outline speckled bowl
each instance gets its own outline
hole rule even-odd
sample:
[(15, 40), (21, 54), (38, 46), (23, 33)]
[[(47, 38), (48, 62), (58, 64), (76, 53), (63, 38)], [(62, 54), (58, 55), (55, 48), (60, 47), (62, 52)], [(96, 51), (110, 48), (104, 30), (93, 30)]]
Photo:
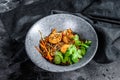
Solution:
[[(27, 54), (34, 64), (35, 64), (39, 67), (45, 70), (53, 72), (62, 72), (75, 70), (84, 66), (93, 58), (96, 52), (98, 45), (98, 40), (97, 35), (94, 29), (91, 24), (90, 24), (86, 21), (80, 17), (75, 16), (70, 14), (55, 14), (53, 15), (47, 16), (39, 20), (31, 27), (26, 36), (25, 45)], [(76, 33), (79, 34), (82, 39), (91, 40), (92, 42), (92, 43), (89, 49), (88, 49), (86, 54), (78, 63), (67, 66), (62, 66), (53, 64), (49, 62), (43, 57), (42, 56), (35, 48), (35, 46), (38, 46), (39, 42), (40, 38), (41, 39), (39, 31), (39, 29), (42, 33), (43, 37), (46, 36), (48, 36), (53, 28), (55, 28), (59, 31), (60, 31), (70, 28)]]

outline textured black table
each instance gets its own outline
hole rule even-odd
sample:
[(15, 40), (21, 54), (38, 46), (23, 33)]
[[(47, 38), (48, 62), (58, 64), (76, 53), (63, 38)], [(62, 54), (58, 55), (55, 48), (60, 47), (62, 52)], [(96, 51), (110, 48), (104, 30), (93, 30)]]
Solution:
[[(31, 62), (27, 56), (26, 58), (26, 53), (24, 53), (17, 55), (11, 55), (17, 50), (19, 49), (14, 50), (17, 45), (13, 44), (16, 42), (11, 41), (11, 40), (8, 33), (5, 28), (0, 17), (0, 80), (120, 80), (120, 57), (118, 56), (116, 57), (118, 57), (114, 62), (107, 64), (103, 64), (97, 63), (93, 60), (87, 65), (84, 67), (80, 69), (74, 71), (61, 73), (53, 73), (45, 71), (41, 69), (40, 69)], [(72, 12), (79, 12), (84, 11), (85, 6), (89, 4), (92, 0), (51, 0), (52, 1), (46, 0), (39, 0), (41, 1), (35, 0), (23, 0), (25, 6), (31, 7), (29, 5), (33, 4), (33, 6), (37, 3), (39, 2), (41, 6), (40, 11), (41, 9), (41, 13), (41, 14), (39, 15), (44, 14), (42, 12), (46, 12), (45, 14), (47, 14), (51, 11), (49, 10), (55, 9), (67, 11)], [(118, 0), (117, 1), (113, 0), (95, 0), (98, 2), (92, 3), (94, 4), (85, 11), (87, 14), (87, 12), (96, 14), (101, 15), (115, 17), (120, 18), (120, 1)], [(18, 0), (0, 0), (0, 12), (3, 13), (6, 11), (7, 11), (11, 10), (16, 7), (19, 3), (17, 3)], [(112, 29), (110, 31), (113, 29), (111, 27), (120, 29), (118, 28), (120, 25), (118, 25), (107, 23), (102, 22), (98, 22), (94, 25), (101, 27), (102, 26), (110, 27)], [(5, 1), (8, 1), (8, 3), (4, 5), (3, 4), (7, 2)], [(28, 13), (30, 13), (30, 10), (28, 10)], [(10, 49), (8, 49), (4, 48), (6, 47)], [(12, 1), (13, 1), (13, 3), (9, 2)], [(10, 48), (13, 47), (15, 47), (14, 48)], [(20, 57), (20, 58), (17, 57), (21, 56)], [(16, 59), (13, 58), (16, 57)], [(118, 46), (120, 45), (119, 43)], [(14, 64), (13, 62), (14, 60)], [(106, 31), (107, 33), (107, 30)]]

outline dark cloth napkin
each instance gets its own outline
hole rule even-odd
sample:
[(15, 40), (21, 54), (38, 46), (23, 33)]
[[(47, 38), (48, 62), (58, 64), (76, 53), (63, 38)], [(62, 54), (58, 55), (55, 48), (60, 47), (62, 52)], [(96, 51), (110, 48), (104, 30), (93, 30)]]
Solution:
[[(38, 20), (48, 15), (55, 14), (59, 14), (63, 13), (72, 14), (76, 16), (81, 17), (88, 21), (91, 25), (92, 24), (97, 33), (98, 37), (98, 41), (99, 41), (98, 45), (98, 49), (94, 59), (97, 63), (109, 63), (115, 61), (120, 55), (120, 25), (118, 25), (107, 23), (96, 21), (90, 19), (80, 13), (85, 7), (85, 6), (80, 9), (79, 2), (67, 1), (60, 2), (59, 0), (55, 5), (54, 2), (56, 1), (50, 2), (48, 1), (50, 0), (45, 0), (48, 2), (44, 2), (43, 0), (42, 1), (38, 1), (34, 3), (27, 5), (27, 2), (25, 6), (23, 3), (22, 3), (14, 9), (8, 12), (5, 12), (0, 14), (0, 18), (9, 36), (8, 43), (9, 45), (2, 46), (4, 47), (3, 51), (9, 58), (11, 62), (9, 65), (10, 66), (14, 64), (21, 63), (22, 63), (20, 67), (25, 69), (22, 69), (24, 74), (29, 73), (30, 73), (28, 69), (27, 72), (24, 67), (23, 65), (27, 65), (32, 67), (31, 70), (33, 69), (34, 64), (31, 62), (26, 54), (24, 42), (25, 38), (27, 32), (34, 23)], [(89, 13), (99, 14), (99, 11), (103, 11), (98, 9), (93, 9), (96, 8), (94, 6), (92, 7), (85, 12), (87, 13), (91, 12)], [(87, 2), (83, 3), (83, 4), (87, 6), (93, 0), (84, 0)], [(109, 11), (109, 7), (107, 13), (104, 9), (103, 12), (104, 14), (105, 12), (105, 17)], [(96, 5), (95, 6), (103, 2), (96, 1)], [(109, 3), (108, 3), (108, 5), (113, 5)], [(62, 3), (60, 5), (59, 2)], [(104, 6), (99, 5), (102, 7)], [(64, 6), (64, 7), (62, 6), (63, 4)], [(34, 69), (33, 72), (35, 72)], [(24, 75), (21, 76), (24, 77)], [(57, 10), (52, 10), (55, 9)], [(99, 8), (98, 6), (97, 8)], [(109, 14), (108, 16), (110, 16)], [(41, 69), (40, 71), (42, 71)], [(18, 72), (17, 74), (19, 74)], [(35, 74), (37, 74), (36, 72)], [(22, 78), (20, 79), (22, 80)], [(82, 6), (82, 3), (81, 4)]]

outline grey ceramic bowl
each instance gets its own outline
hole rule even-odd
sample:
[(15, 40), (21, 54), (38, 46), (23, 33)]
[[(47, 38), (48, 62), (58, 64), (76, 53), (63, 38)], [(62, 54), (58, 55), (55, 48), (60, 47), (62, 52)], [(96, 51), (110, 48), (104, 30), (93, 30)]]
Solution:
[[(96, 33), (93, 27), (87, 22), (83, 19), (79, 17), (73, 15), (67, 14), (53, 14), (55, 15), (51, 15), (43, 18), (36, 22), (31, 28), (28, 32), (26, 37), (25, 44), (26, 50), (29, 57), (32, 61), (35, 64), (39, 67), (45, 70), (53, 72), (62, 72), (75, 70), (84, 66), (93, 58), (96, 52), (98, 45), (98, 41)], [(43, 37), (46, 36), (48, 36), (53, 28), (55, 28), (59, 31), (60, 31), (70, 28), (76, 33), (80, 35), (80, 37), (87, 40), (91, 40), (92, 42), (91, 46), (90, 47), (87, 51), (86, 55), (77, 63), (72, 65), (66, 66), (62, 66), (53, 64), (49, 62), (43, 57), (42, 56), (35, 48), (35, 46), (38, 46), (39, 42), (40, 38), (41, 39), (39, 31), (39, 29), (42, 33)]]

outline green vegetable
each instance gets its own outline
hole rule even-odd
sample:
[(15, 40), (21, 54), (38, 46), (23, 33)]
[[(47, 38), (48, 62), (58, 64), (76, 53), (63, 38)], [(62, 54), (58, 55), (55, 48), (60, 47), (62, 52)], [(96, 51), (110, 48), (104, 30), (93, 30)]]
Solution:
[(75, 40), (79, 40), (79, 36), (77, 34), (72, 38)]
[(90, 46), (92, 42), (93, 41), (87, 40), (86, 39), (85, 44)]
[(89, 48), (89, 46), (90, 46), (92, 42), (90, 40), (86, 40), (85, 43), (81, 43), (80, 45), (81, 47), (85, 47), (85, 49)]
[(72, 49), (73, 45), (70, 45), (70, 46), (67, 51), (66, 50), (65, 56), (70, 56), (73, 52), (74, 49), (73, 48)]
[(67, 57), (66, 55), (62, 61), (62, 63), (66, 63), (69, 59), (68, 55)]
[[(71, 45), (66, 52), (64, 56), (64, 58), (62, 62), (64, 63), (69, 62), (71, 65), (73, 61), (75, 63), (79, 61), (79, 58), (82, 58), (82, 54), (80, 49), (77, 50), (76, 46), (75, 45)], [(71, 57), (70, 58), (70, 56), (71, 56)]]
[(76, 46), (80, 46), (81, 45), (81, 41), (79, 40), (75, 40), (75, 44)]
[(61, 52), (60, 51), (56, 51), (55, 55), (58, 55), (59, 56), (61, 60), (63, 60), (63, 56)]
[(55, 53), (54, 62), (56, 64), (60, 64), (62, 62), (63, 58), (63, 56), (61, 52), (60, 51), (56, 51)]
[(77, 53), (78, 51), (78, 57), (81, 58), (82, 58), (82, 53), (81, 49), (78, 49)]
[(68, 59), (68, 63), (71, 64), (72, 64), (72, 61), (70, 56)]
[(81, 49), (78, 49), (78, 52), (81, 56)]
[(59, 64), (64, 63), (64, 64), (68, 63), (71, 64), (76, 63), (80, 60), (79, 59), (83, 58), (83, 57), (86, 53), (87, 52), (87, 48), (91, 45), (92, 41), (88, 40), (84, 41), (86, 42), (82, 42), (79, 40), (79, 36), (77, 35), (76, 34), (73, 38), (75, 42), (75, 44), (71, 44), (67, 50), (64, 54), (62, 52), (58, 51), (55, 52), (54, 62), (55, 64)]
[(61, 62), (61, 58), (57, 55), (55, 55), (54, 60), (55, 65), (56, 64), (60, 64)]
[(72, 51), (73, 54), (77, 49), (75, 45), (71, 45), (73, 46), (70, 48)]
[(73, 54), (72, 55), (72, 61), (75, 63), (79, 61), (78, 58), (77, 52)]
[(81, 55), (84, 56), (86, 52), (86, 51), (85, 47), (81, 47), (80, 50), (81, 48)]
[[(72, 60), (74, 63), (78, 62), (81, 57), (82, 59), (82, 53), (80, 49), (76, 50), (72, 55)], [(76, 47), (76, 49), (77, 49), (77, 48)]]
[(86, 50), (89, 46), (83, 43), (82, 45), (81, 43), (81, 46), (86, 48)]

